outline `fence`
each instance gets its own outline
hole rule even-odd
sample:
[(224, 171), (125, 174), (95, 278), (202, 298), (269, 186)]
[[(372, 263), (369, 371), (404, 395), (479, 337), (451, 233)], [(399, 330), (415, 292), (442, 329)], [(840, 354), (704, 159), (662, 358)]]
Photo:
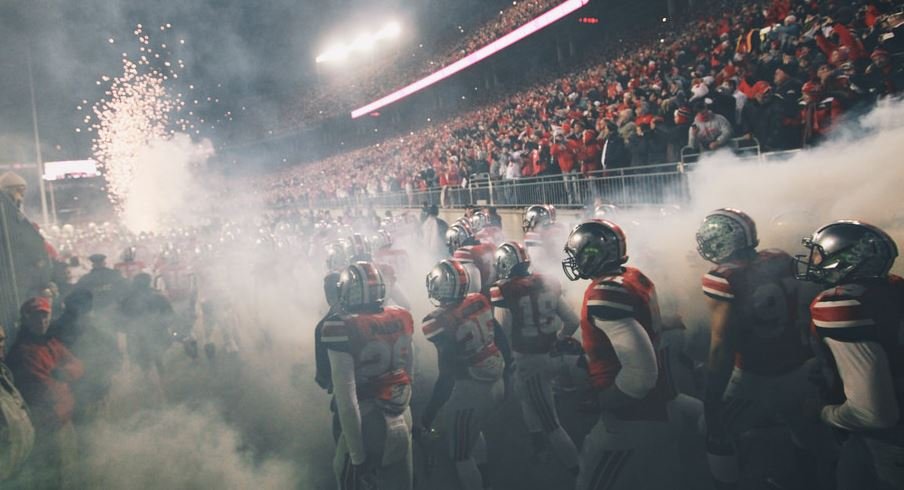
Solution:
[[(425, 204), (443, 207), (461, 207), (469, 205), (488, 205), (500, 207), (522, 207), (538, 203), (553, 204), (560, 207), (580, 207), (597, 199), (618, 206), (629, 206), (641, 204), (679, 204), (687, 201), (690, 196), (688, 173), (694, 170), (701, 155), (687, 148), (681, 152), (681, 162), (595, 172), (587, 175), (572, 173), (504, 180), (491, 178), (489, 174), (470, 175), (466, 187), (448, 187), (417, 192), (401, 192), (372, 195), (361, 194), (341, 199), (321, 200), (309, 203), (312, 208), (372, 207), (389, 208), (420, 207)], [(740, 139), (732, 140), (731, 150), (741, 158), (760, 162), (788, 160), (799, 150), (762, 154), (757, 140)]]

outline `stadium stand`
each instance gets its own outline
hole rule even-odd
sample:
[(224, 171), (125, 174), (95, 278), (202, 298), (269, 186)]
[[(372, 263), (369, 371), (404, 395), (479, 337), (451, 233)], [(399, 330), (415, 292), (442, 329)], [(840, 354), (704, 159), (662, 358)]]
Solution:
[[(903, 16), (891, 3), (862, 1), (857, 9), (813, 2), (776, 0), (764, 3), (708, 4), (697, 18), (675, 29), (672, 35), (657, 39), (635, 39), (626, 52), (615, 47), (604, 52), (599, 61), (550, 81), (544, 81), (479, 108), (367, 148), (344, 153), (309, 165), (297, 166), (257, 183), (268, 189), (271, 206), (368, 198), (390, 194), (408, 197), (408, 205), (418, 204), (412, 196), (423, 191), (460, 188), (475, 175), (503, 183), (543, 175), (566, 180), (680, 160), (682, 153), (708, 152), (747, 141), (766, 152), (790, 150), (817, 144), (848, 115), (858, 113), (879, 99), (904, 89), (904, 68), (900, 62)], [(499, 22), (499, 33), (513, 25)]]

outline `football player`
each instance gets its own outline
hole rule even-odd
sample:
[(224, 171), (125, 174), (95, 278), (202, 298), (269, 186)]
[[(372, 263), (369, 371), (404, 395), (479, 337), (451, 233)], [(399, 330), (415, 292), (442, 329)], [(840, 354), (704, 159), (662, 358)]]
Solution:
[(477, 210), (470, 216), (470, 224), (477, 240), (482, 243), (491, 243), (497, 246), (505, 242), (505, 238), (501, 228), (492, 222), (487, 211), (483, 210)]
[(469, 220), (463, 218), (448, 228), (446, 238), (449, 251), (453, 258), (462, 263), (469, 271), (471, 292), (480, 292), (489, 300), (489, 290), (494, 280), (494, 257), (496, 245), (492, 243), (486, 243), (478, 241), (473, 232)]
[(904, 489), (904, 349), (901, 338), (901, 328), (904, 323), (904, 279), (889, 272), (897, 256), (897, 245), (882, 229), (856, 221), (839, 221), (822, 227), (803, 242), (810, 255), (799, 257), (798, 278), (816, 282), (828, 287), (811, 303), (812, 329), (819, 342), (820, 350), (827, 355), (838, 387), (835, 400), (814, 410), (822, 421), (848, 435), (840, 454), (837, 486), (839, 490), (870, 488), (881, 489)]
[(542, 263), (558, 259), (561, 241), (567, 235), (567, 231), (556, 220), (556, 208), (552, 205), (532, 205), (525, 209), (522, 222), (522, 230), (524, 234), (524, 246), (536, 264), (538, 260)]
[(498, 281), (490, 290), (496, 318), (510, 342), (515, 365), (516, 391), (519, 397), (524, 419), (530, 433), (535, 454), (549, 453), (548, 444), (558, 459), (576, 475), (578, 470), (578, 453), (574, 443), (560, 424), (552, 391), (551, 380), (555, 367), (550, 356), (557, 342), (572, 338), (579, 325), (580, 320), (564, 300), (560, 283), (554, 279), (530, 272), (530, 258), (522, 245), (516, 242), (506, 242), (495, 253), (495, 270)]
[(413, 321), (409, 312), (403, 308), (382, 306), (385, 294), (385, 285), (377, 268), (369, 262), (356, 262), (343, 271), (338, 282), (338, 300), (342, 313), (324, 324), (322, 341), (328, 352), (333, 390), (341, 429), (333, 465), (339, 489), (379, 488), (412, 489), (412, 464), (411, 417), (410, 413)]
[(708, 459), (717, 485), (729, 487), (736, 485), (740, 476), (733, 438), (768, 416), (782, 420), (790, 429), (796, 446), (799, 470), (816, 472), (817, 456), (827, 463), (835, 458), (830, 434), (821, 427), (815, 418), (806, 418), (800, 402), (808, 396), (816, 396), (816, 386), (808, 381), (809, 364), (804, 365), (811, 355), (805, 335), (806, 315), (800, 315), (798, 304), (807, 292), (794, 282), (793, 258), (779, 249), (757, 251), (758, 242), (755, 223), (746, 213), (734, 209), (719, 209), (705, 217), (696, 235), (698, 251), (701, 256), (716, 265), (702, 278), (702, 287), (710, 312), (710, 344), (704, 394)]
[(392, 233), (385, 229), (380, 229), (369, 238), (369, 244), (372, 251), (374, 262), (379, 265), (390, 266), (400, 277), (406, 277), (410, 267), (410, 261), (408, 253), (402, 249), (393, 247), (394, 242)]
[(341, 242), (344, 248), (344, 256), (351, 262), (362, 261), (373, 262), (380, 272), (386, 286), (386, 297), (396, 305), (406, 309), (410, 309), (410, 303), (404, 293), (398, 285), (398, 280), (395, 267), (386, 262), (379, 262), (374, 260), (371, 245), (361, 234), (356, 233)]
[(422, 419), (423, 428), (430, 430), (441, 408), (440, 434), (447, 439), (449, 455), (454, 463), (461, 489), (482, 490), (484, 486), (484, 473), (487, 455), (482, 426), (491, 410), (502, 400), (504, 386), (502, 382), (505, 365), (504, 358), (495, 340), (501, 336), (501, 331), (493, 316), (492, 307), (484, 296), (478, 293), (469, 293), (469, 273), (461, 263), (455, 260), (444, 260), (435, 266), (427, 276), (426, 281), (429, 299), (437, 308), (424, 319), (422, 329), (427, 339), (435, 345), (438, 355), (439, 375)]
[[(566, 257), (561, 264), (569, 280), (589, 279), (581, 311), (582, 344), (587, 355), (591, 383), (598, 393), (601, 418), (584, 440), (577, 486), (579, 490), (604, 488), (609, 489), (666, 489), (675, 487), (673, 474), (677, 457), (675, 446), (677, 433), (668, 422), (667, 403), (671, 396), (666, 375), (661, 377), (656, 346), (661, 322), (654, 284), (640, 271), (624, 265), (628, 260), (625, 235), (619, 226), (606, 220), (588, 220), (573, 228), (565, 244)], [(655, 472), (648, 467), (653, 460), (657, 465)]]

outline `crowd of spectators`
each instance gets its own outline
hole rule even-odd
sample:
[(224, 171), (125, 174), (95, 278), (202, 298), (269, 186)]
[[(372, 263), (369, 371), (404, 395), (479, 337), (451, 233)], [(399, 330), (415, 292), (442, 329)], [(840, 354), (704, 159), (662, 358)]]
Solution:
[(636, 40), (605, 51), (600, 60), (573, 72), (534, 85), (479, 108), (366, 148), (344, 153), (313, 164), (298, 166), (255, 183), (269, 190), (269, 202), (273, 205), (394, 192), (413, 192), (464, 185), (473, 174), (489, 173), (491, 178), (503, 180), (562, 174), (568, 179), (601, 171), (677, 161), (683, 148), (710, 152), (736, 143), (737, 138), (758, 142), (763, 151), (790, 150), (817, 144), (847, 117), (871, 106), (878, 99), (904, 90), (904, 28), (904, 19), (899, 6), (889, 0), (861, 0), (845, 4), (796, 0), (774, 0), (767, 2), (709, 3), (698, 17), (676, 26), (670, 35)]
[(442, 49), (430, 50), (416, 49), (413, 54), (403, 49), (376, 63), (362, 63), (356, 65), (354, 73), (345, 73), (327, 83), (302, 89), (283, 112), (281, 125), (298, 127), (354, 109), (413, 82), (462, 58), (472, 52), (507, 34), (563, 1), (559, 0), (517, 0), (487, 21), (471, 29), (463, 27), (455, 32), (456, 36), (447, 43), (441, 43)]

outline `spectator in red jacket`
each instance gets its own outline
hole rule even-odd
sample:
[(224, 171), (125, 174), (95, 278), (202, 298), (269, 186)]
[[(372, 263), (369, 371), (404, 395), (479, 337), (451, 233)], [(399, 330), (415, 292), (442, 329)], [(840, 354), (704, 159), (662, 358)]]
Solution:
[(71, 384), (83, 376), (83, 365), (60, 341), (47, 335), (52, 309), (50, 301), (43, 297), (34, 297), (24, 302), (20, 309), (22, 331), (10, 353), (8, 365), (13, 372), (17, 386), (30, 409), (36, 432), (34, 449), (26, 471), (26, 477), (35, 488), (78, 488), (74, 475), (77, 455), (76, 435), (71, 421), (75, 403)]

